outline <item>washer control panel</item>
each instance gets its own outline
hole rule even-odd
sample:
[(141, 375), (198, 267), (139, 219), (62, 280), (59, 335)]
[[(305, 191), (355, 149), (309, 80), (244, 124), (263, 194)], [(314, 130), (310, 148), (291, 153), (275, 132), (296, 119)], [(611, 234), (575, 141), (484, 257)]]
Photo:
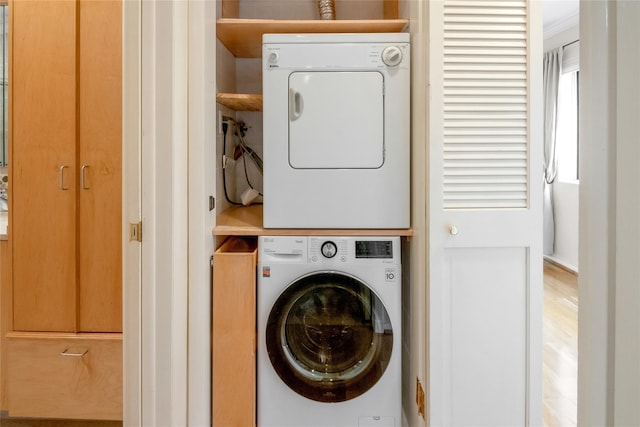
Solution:
[(306, 263), (319, 265), (332, 266), (344, 264), (401, 264), (401, 246), (399, 237), (377, 236), (260, 236), (258, 245), (259, 259), (260, 264), (302, 264)]
[(326, 239), (318, 237), (319, 238), (309, 238), (309, 252), (308, 250), (309, 257), (308, 261), (314, 263), (330, 261), (343, 263), (348, 261), (348, 250), (347, 241), (345, 240), (330, 238), (326, 238)]
[(308, 252), (308, 262), (316, 264), (333, 264), (370, 262), (377, 263), (390, 263), (399, 262), (399, 242), (397, 238), (377, 237), (350, 237), (346, 238), (338, 237), (319, 237), (309, 237)]

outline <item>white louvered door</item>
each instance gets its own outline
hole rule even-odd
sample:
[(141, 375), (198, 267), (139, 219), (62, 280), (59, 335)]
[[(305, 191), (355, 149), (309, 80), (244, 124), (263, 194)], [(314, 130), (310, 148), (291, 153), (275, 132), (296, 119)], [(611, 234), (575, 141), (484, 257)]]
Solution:
[(538, 7), (534, 0), (447, 0), (430, 2), (430, 24), (431, 42), (429, 54), (429, 225), (429, 417), (431, 426), (532, 426), (541, 424), (542, 370), (542, 211), (541, 30)]

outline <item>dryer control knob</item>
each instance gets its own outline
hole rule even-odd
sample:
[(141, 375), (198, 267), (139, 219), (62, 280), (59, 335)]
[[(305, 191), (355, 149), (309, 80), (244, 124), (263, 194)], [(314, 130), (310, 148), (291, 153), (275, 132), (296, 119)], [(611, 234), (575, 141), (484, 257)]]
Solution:
[(270, 63), (274, 63), (278, 61), (279, 57), (279, 54), (276, 52), (270, 52), (268, 56), (268, 60)]
[(389, 46), (384, 49), (382, 53), (382, 60), (386, 66), (394, 67), (400, 64), (403, 56), (402, 51), (399, 47), (395, 46)]
[(326, 258), (333, 258), (337, 253), (337, 247), (335, 243), (331, 241), (327, 241), (323, 243), (321, 247), (321, 251), (322, 255)]

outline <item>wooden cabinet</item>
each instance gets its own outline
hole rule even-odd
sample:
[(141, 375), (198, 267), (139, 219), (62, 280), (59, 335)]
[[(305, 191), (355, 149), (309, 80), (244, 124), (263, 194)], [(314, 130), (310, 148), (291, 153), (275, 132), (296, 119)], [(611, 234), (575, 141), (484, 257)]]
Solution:
[(212, 379), (212, 419), (214, 426), (255, 426), (255, 398), (256, 376), (255, 365), (256, 343), (256, 281), (257, 243), (255, 238), (243, 238), (231, 237), (214, 254), (212, 318), (213, 333), (212, 352), (212, 369), (215, 373)]
[(76, 2), (15, 1), (10, 4), (11, 45), (10, 68), (11, 93), (10, 104), (10, 241), (13, 250), (14, 310), (14, 328), (20, 330), (76, 331), (76, 325), (76, 168), (76, 33)]
[(80, 337), (76, 334), (68, 334), (10, 333), (7, 340), (9, 373), (8, 377), (8, 405), (11, 417), (63, 418), (116, 420), (122, 418), (122, 342), (120, 334), (106, 334), (102, 336), (87, 334)]
[(46, 1), (12, 2), (11, 7), (12, 54), (10, 59), (12, 88), (11, 105), (11, 178), (10, 235), (13, 259), (13, 331), (121, 332), (121, 110), (121, 5), (119, 1), (97, 1), (81, 0), (68, 2)]
[(3, 287), (2, 310), (11, 312), (11, 316), (2, 315), (4, 364), (3, 383), (7, 389), (2, 404), (11, 416), (94, 419), (122, 419), (122, 221), (121, 217), (122, 87), (122, 5), (120, 0), (99, 0), (49, 1), (10, 1), (10, 163), (9, 247), (11, 279)]
[(79, 110), (78, 146), (80, 163), (78, 172), (81, 178), (79, 188), (78, 251), (79, 267), (79, 330), (83, 332), (122, 332), (122, 153), (122, 9), (120, 0), (100, 1), (84, 0), (79, 3), (80, 15), (78, 68), (79, 88), (78, 106)]

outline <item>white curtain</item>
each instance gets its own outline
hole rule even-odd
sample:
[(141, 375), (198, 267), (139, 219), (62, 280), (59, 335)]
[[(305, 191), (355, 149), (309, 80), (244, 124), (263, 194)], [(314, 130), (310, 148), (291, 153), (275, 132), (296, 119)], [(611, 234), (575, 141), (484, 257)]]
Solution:
[(562, 70), (562, 47), (545, 53), (543, 67), (544, 118), (544, 171), (543, 212), (544, 224), (543, 251), (545, 255), (552, 255), (554, 251), (555, 233), (553, 206), (553, 183), (557, 175), (556, 144), (557, 113), (559, 80)]

